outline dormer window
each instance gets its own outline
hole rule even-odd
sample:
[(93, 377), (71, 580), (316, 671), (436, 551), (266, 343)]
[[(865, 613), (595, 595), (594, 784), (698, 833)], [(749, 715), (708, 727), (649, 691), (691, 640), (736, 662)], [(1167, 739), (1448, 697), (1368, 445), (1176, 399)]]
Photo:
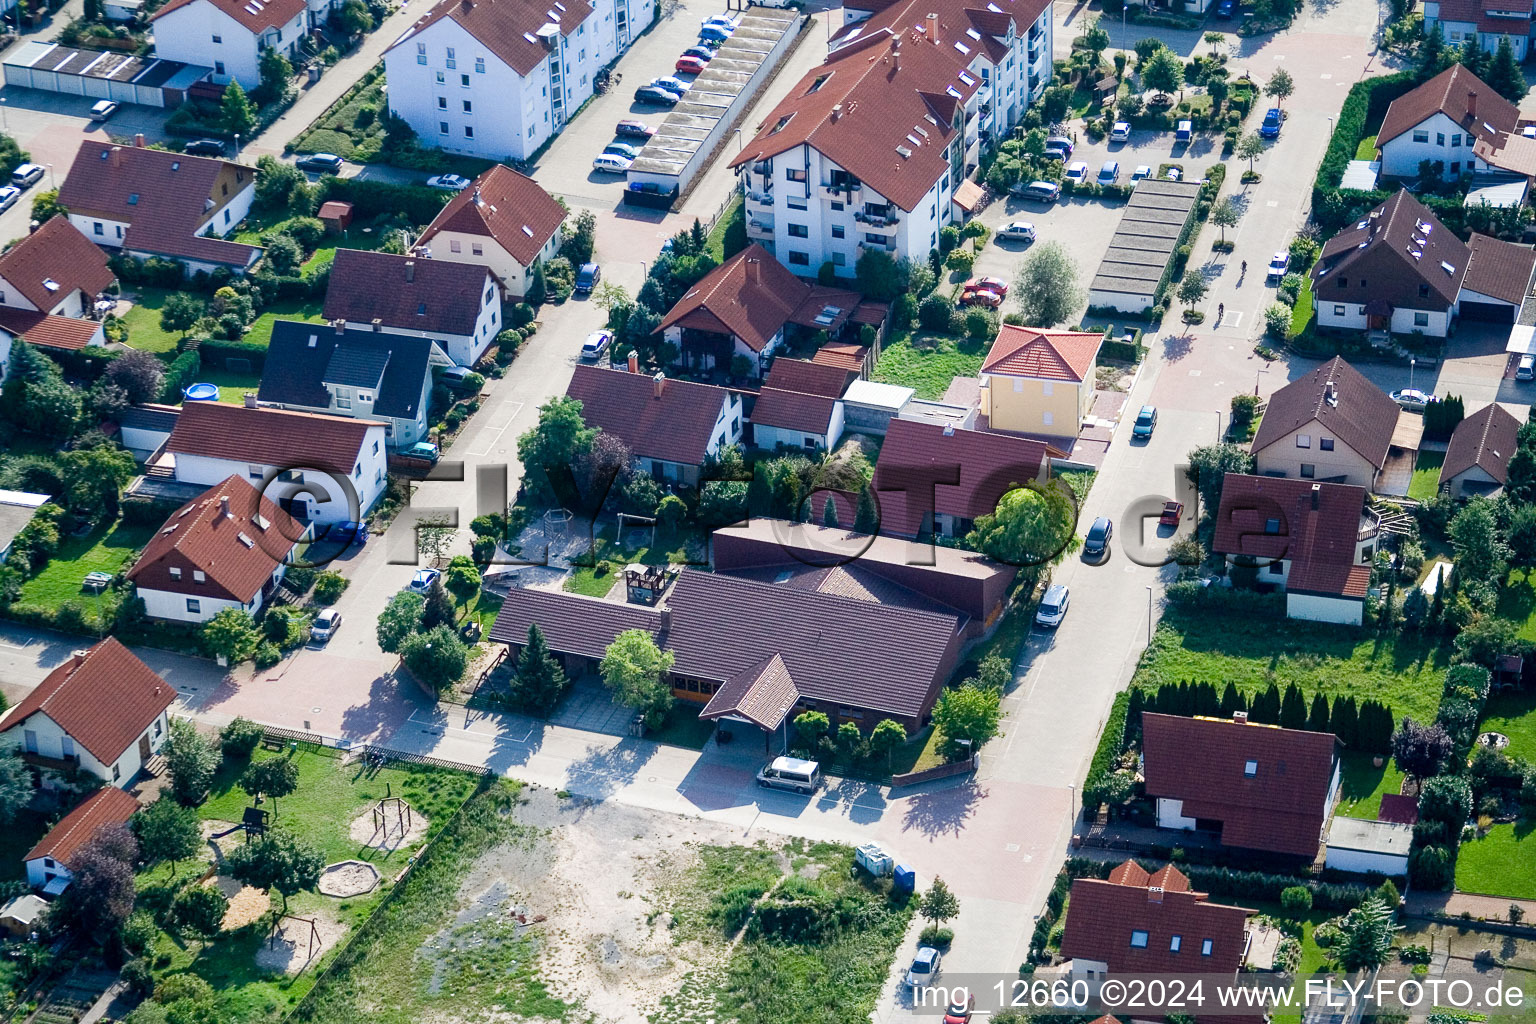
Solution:
[(1418, 287), (1418, 294), (1420, 298), (1427, 298), (1429, 295), (1429, 287), (1425, 284), (1420, 284)]

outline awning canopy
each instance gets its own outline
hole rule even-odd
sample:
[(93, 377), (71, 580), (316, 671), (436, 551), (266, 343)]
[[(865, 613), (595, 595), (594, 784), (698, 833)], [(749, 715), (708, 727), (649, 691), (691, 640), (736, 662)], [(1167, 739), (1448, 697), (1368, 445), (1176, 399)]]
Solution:
[(781, 657), (776, 653), (723, 682), (699, 716), (705, 720), (731, 719), (748, 721), (767, 731), (776, 730), (799, 699), (800, 695)]
[(975, 182), (963, 179), (955, 190), (952, 199), (953, 203), (967, 213), (974, 213), (983, 198), (984, 193), (982, 188)]

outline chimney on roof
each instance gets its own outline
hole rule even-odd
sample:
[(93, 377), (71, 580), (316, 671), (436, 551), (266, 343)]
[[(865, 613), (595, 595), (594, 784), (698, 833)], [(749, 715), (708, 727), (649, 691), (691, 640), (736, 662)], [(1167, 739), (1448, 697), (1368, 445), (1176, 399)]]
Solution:
[(414, 282), (415, 260), (407, 260), (405, 264), (405, 279), (407, 283)]
[(141, 149), (146, 147), (146, 140), (143, 133), (136, 133), (134, 136), (134, 146)]
[(653, 399), (659, 399), (662, 397), (666, 382), (665, 374), (661, 371), (657, 371), (653, 378)]
[(257, 394), (248, 392), (243, 394), (243, 407), (247, 409), (257, 409)]
[(220, 504), (221, 516), (227, 519), (232, 517), (230, 498), (226, 495), (220, 497)]
[(639, 372), (638, 350), (631, 349), (628, 355), (628, 372), (638, 374)]
[(660, 633), (664, 635), (669, 633), (672, 622), (672, 613), (671, 609), (667, 607), (660, 608), (659, 618)]
[(1319, 507), (1320, 493), (1320, 484), (1313, 483), (1310, 490), (1311, 504), (1312, 511), (1317, 511)]
[(897, 37), (893, 42), (892, 47), (892, 62), (894, 71), (899, 71), (900, 67), (901, 37)]
[(1148, 895), (1148, 903), (1153, 904), (1161, 904), (1163, 901), (1164, 888), (1160, 886), (1149, 886), (1147, 891)]
[(843, 112), (843, 105), (839, 103), (833, 106), (831, 113), (831, 119), (834, 123), (839, 120)]
[(1234, 710), (1232, 717), (1234, 724), (1244, 725), (1248, 724), (1248, 712), (1244, 710)]
[(929, 12), (926, 17), (927, 30), (930, 40), (936, 45), (940, 43), (940, 31), (937, 13)]
[(760, 265), (761, 259), (753, 257), (746, 260), (747, 272), (748, 280), (755, 285), (760, 284), (761, 276)]
[(1467, 96), (1467, 116), (1474, 119), (1477, 115), (1477, 92), (1474, 90), (1469, 90)]

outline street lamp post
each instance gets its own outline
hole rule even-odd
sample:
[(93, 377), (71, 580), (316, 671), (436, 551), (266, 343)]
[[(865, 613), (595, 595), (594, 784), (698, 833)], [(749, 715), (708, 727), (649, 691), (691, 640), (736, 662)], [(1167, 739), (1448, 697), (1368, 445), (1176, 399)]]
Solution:
[(8, 117), (6, 113), (8, 97), (0, 97), (0, 130), (4, 130), (7, 134), (9, 133), (8, 124)]
[(1409, 389), (1412, 390), (1414, 381), (1414, 372), (1416, 364), (1416, 357), (1410, 356), (1410, 374)]
[(47, 165), (49, 173), (50, 184), (50, 188), (56, 191), (57, 187), (54, 172), (54, 165), (51, 163)]
[(1218, 429), (1217, 440), (1219, 444), (1223, 439), (1222, 431), (1222, 413), (1218, 408), (1215, 412), (1217, 419), (1217, 423)]
[(1257, 398), (1260, 394), (1260, 376), (1265, 373), (1267, 373), (1267, 370), (1263, 368), (1256, 369), (1254, 396)]

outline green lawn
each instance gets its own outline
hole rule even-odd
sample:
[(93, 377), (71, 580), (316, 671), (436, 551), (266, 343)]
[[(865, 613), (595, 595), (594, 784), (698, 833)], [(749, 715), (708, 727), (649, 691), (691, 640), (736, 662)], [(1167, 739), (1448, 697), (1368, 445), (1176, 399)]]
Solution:
[(120, 522), (98, 528), (84, 537), (67, 537), (61, 540), (58, 552), (38, 574), (22, 585), (21, 599), (23, 603), (55, 608), (72, 599), (78, 599), (88, 609), (97, 610), (105, 598), (82, 590), (82, 582), (87, 573), (99, 571), (115, 575), (154, 535), (155, 527), (126, 525)]
[(1496, 731), (1509, 737), (1510, 744), (1507, 750), (1510, 754), (1520, 756), (1528, 760), (1536, 760), (1536, 692), (1517, 692), (1493, 694), (1487, 702), (1479, 729), (1483, 731)]
[[(658, 537), (659, 542), (654, 548), (647, 544), (617, 546), (615, 541), (616, 529), (609, 525), (599, 530), (594, 542), (593, 566), (576, 566), (562, 585), (565, 591), (593, 597), (604, 597), (612, 586), (621, 580), (624, 567), (629, 564), (662, 565), (687, 562), (686, 539), (662, 535)], [(632, 531), (626, 536), (632, 539), (642, 537), (642, 532)]]
[(1357, 146), (1355, 160), (1373, 161), (1376, 159), (1376, 145), (1377, 135), (1373, 134), (1362, 139)]
[(1314, 304), (1310, 274), (1303, 274), (1301, 286), (1298, 293), (1297, 300), (1292, 309), (1292, 315), (1290, 333), (1292, 337), (1299, 336), (1307, 330), (1313, 318)]
[(1443, 463), (1445, 453), (1440, 451), (1421, 450), (1417, 457), (1408, 492), (1408, 497), (1424, 502), (1432, 501), (1438, 493), (1440, 469)]
[(175, 352), (181, 334), (163, 331), (159, 321), (161, 308), (170, 292), (164, 289), (142, 287), (134, 291), (133, 306), (120, 318), (129, 330), (128, 343), (131, 347), (153, 352)]
[(882, 349), (873, 377), (876, 381), (913, 388), (920, 399), (936, 399), (941, 397), (954, 377), (973, 377), (978, 374), (990, 344), (990, 340), (958, 339), (922, 332), (900, 334)]
[[(1312, 910), (1299, 917), (1295, 917), (1283, 910), (1277, 902), (1233, 898), (1222, 901), (1253, 909), (1278, 921), (1289, 922), (1299, 926), (1302, 949), (1301, 961), (1296, 973), (1295, 988), (1298, 1006), (1304, 1002), (1305, 984), (1306, 979), (1327, 969), (1327, 954), (1313, 939), (1313, 928), (1336, 915), (1334, 911)], [(1298, 1013), (1288, 1014), (1281, 1013), (1272, 1015), (1273, 1024), (1298, 1024), (1302, 1016)]]
[(323, 301), (320, 297), (303, 299), (281, 300), (268, 305), (252, 323), (243, 338), (244, 342), (265, 345), (270, 343), (273, 325), (277, 319), (297, 320), (314, 323), (325, 323), (322, 313)]
[(1536, 839), (1532, 838), (1536, 823), (1523, 819), (1515, 824), (1494, 824), (1486, 836), (1461, 844), (1456, 866), (1455, 883), (1459, 891), (1511, 898), (1536, 899)]
[(216, 371), (205, 368), (199, 372), (197, 381), (215, 384), (219, 389), (219, 401), (224, 403), (241, 404), (245, 393), (258, 391), (261, 380), (260, 374), (244, 374), (225, 371)]
[(1418, 636), (1380, 636), (1352, 627), (1264, 617), (1210, 608), (1190, 610), (1169, 606), (1160, 623), (1151, 648), (1136, 672), (1135, 683), (1154, 687), (1181, 681), (1207, 681), (1222, 687), (1230, 680), (1246, 695), (1266, 688), (1272, 681), (1282, 686), (1295, 682), (1309, 698), (1315, 692), (1380, 700), (1392, 708), (1398, 718), (1408, 714), (1419, 720), (1432, 720), (1438, 707), (1448, 660), (1445, 650)]
[(1519, 577), (1512, 571), (1500, 595), (1497, 609), (1499, 616), (1519, 623), (1518, 635), (1528, 640), (1536, 641), (1536, 581), (1529, 572)]
[(1384, 759), (1383, 767), (1374, 767), (1372, 755), (1360, 753), (1345, 753), (1344, 757), (1338, 813), (1348, 817), (1375, 820), (1378, 816), (1382, 795), (1400, 793), (1404, 777), (1389, 758)]

